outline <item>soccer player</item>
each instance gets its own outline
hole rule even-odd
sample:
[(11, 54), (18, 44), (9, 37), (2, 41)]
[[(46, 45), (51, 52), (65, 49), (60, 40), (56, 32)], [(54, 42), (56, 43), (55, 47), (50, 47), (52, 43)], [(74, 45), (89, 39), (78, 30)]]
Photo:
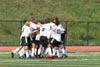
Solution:
[(60, 57), (60, 52), (59, 47), (62, 43), (61, 38), (61, 34), (63, 30), (62, 29), (59, 25), (60, 25), (59, 22), (58, 18), (55, 18), (55, 25), (56, 25), (52, 31), (50, 35), (51, 36), (53, 32), (53, 34), (52, 38), (53, 38), (51, 41), (51, 42), (53, 45), (53, 53), (55, 56), (56, 54), (59, 59)]
[[(47, 44), (48, 44), (48, 38), (47, 38), (47, 24), (45, 24), (43, 23), (42, 26), (40, 27), (40, 45), (39, 45), (39, 49), (38, 49), (38, 56), (40, 56), (41, 57), (43, 55), (43, 49), (45, 49), (47, 47)], [(43, 48), (44, 47), (44, 48)]]
[(22, 58), (25, 53), (26, 55), (26, 57), (29, 58), (28, 49), (29, 44), (30, 46), (30, 36), (29, 38), (30, 34), (33, 34), (33, 32), (31, 32), (30, 27), (30, 22), (26, 21), (23, 27), (22, 28), (21, 41), (21, 43), (22, 41), (21, 46), (23, 46), (21, 50), (19, 51), (18, 56), (20, 58)]
[[(23, 47), (20, 42), (20, 46), (14, 50), (12, 51), (11, 52), (11, 57), (14, 58), (15, 53), (16, 53), (22, 49)], [(27, 21), (28, 20), (24, 20), (24, 25)], [(20, 39), (21, 41), (21, 36)]]
[[(37, 50), (35, 47), (35, 40), (36, 34), (32, 35), (31, 36), (32, 48), (32, 52), (31, 57), (33, 57), (34, 59), (35, 55), (35, 54)], [(30, 27), (31, 31), (36, 31), (37, 32), (38, 31), (37, 28), (41, 28), (35, 24), (35, 20), (34, 17), (31, 17), (31, 22)]]
[(64, 58), (66, 58), (69, 57), (65, 54), (67, 54), (67, 51), (65, 47), (65, 38), (66, 32), (64, 28), (63, 28), (61, 24), (58, 26), (62, 28), (61, 38), (62, 44), (61, 43), (60, 48), (62, 52), (62, 56), (60, 57)]
[[(35, 57), (39, 56), (38, 55), (37, 52), (40, 42), (40, 28), (36, 29), (38, 30), (37, 34), (35, 38), (35, 49), (36, 49), (35, 53)], [(40, 20), (39, 22), (38, 20), (37, 25), (41, 27), (42, 25)]]
[(51, 56), (52, 54), (50, 41), (51, 39), (50, 38), (50, 34), (55, 25), (52, 21), (52, 19), (48, 19), (50, 18), (46, 19), (47, 31), (47, 33), (48, 43), (49, 41), (48, 45), (47, 50), (46, 48), (45, 54), (48, 54), (48, 56)]
[[(62, 56), (60, 57), (65, 58), (67, 57), (66, 52), (67, 52), (65, 48), (65, 34), (66, 34), (65, 30), (60, 23), (58, 23), (58, 27), (61, 28), (62, 32), (61, 30), (61, 38), (62, 44), (61, 42), (60, 48), (62, 52)], [(58, 18), (55, 18), (53, 21), (54, 23), (59, 22)]]

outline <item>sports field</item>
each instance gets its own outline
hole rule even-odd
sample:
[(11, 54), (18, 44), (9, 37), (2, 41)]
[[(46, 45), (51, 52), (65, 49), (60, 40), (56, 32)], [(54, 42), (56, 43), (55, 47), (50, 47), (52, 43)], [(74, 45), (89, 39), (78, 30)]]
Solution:
[(0, 67), (100, 67), (100, 52), (78, 52), (80, 51), (76, 52), (68, 52), (68, 55), (69, 57), (65, 59), (21, 59), (17, 58), (17, 56), (15, 56), (15, 58), (12, 59), (10, 56), (10, 52), (8, 51), (0, 51)]

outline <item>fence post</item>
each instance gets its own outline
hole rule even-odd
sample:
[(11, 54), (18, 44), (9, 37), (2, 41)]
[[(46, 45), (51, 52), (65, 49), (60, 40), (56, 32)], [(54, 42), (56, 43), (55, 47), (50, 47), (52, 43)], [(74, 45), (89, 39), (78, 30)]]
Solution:
[(65, 41), (66, 45), (67, 45), (68, 33), (68, 21), (65, 21), (66, 26), (65, 31), (66, 29)]
[(22, 30), (22, 25), (23, 21), (21, 21), (20, 24), (20, 36), (22, 32), (21, 28)]
[(87, 22), (87, 47), (89, 44), (89, 22)]

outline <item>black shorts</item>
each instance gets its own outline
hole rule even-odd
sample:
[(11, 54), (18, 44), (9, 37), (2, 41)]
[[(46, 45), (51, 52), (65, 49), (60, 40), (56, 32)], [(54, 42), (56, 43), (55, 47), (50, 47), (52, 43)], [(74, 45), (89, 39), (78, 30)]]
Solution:
[(22, 37), (21, 40), (21, 46), (27, 46), (31, 45), (30, 42), (30, 37)]
[(35, 43), (35, 41), (36, 35), (30, 35), (30, 37), (31, 43)]
[(58, 42), (56, 39), (52, 38), (51, 43), (52, 46), (55, 47), (53, 46), (59, 47), (57, 46), (61, 45), (61, 42)]
[(40, 41), (39, 40), (35, 40), (35, 44), (38, 45), (40, 45)]
[(48, 43), (48, 41), (47, 37), (43, 36), (40, 36), (40, 45), (41, 43), (43, 47), (47, 47)]
[(61, 35), (61, 39), (63, 43), (64, 47), (65, 45), (65, 33), (62, 33)]

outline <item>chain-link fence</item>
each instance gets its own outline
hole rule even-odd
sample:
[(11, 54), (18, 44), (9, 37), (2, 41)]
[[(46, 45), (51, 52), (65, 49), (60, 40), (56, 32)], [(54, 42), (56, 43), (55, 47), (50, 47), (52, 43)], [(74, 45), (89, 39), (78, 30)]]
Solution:
[[(66, 34), (66, 45), (75, 46), (79, 45), (80, 46), (90, 45), (88, 46), (93, 45), (95, 46), (96, 45), (100, 45), (100, 29), (99, 31), (100, 27), (100, 22), (91, 22), (77, 21), (61, 21), (61, 23), (65, 29), (67, 33)], [(21, 30), (23, 23), (23, 21), (8, 20), (0, 20), (0, 46), (1, 46), (15, 45), (16, 46), (20, 44), (20, 38)]]
[(8, 20), (0, 20), (0, 46), (4, 46), (13, 45), (19, 45), (20, 43), (20, 36), (22, 24), (22, 21)]
[(100, 27), (100, 22), (92, 22), (78, 21), (66, 21), (66, 27), (65, 27), (67, 32), (66, 37), (66, 44), (69, 45), (70, 45), (74, 46), (72, 45), (76, 46), (74, 45), (78, 46), (76, 45), (83, 46), (91, 46), (100, 45), (100, 29), (99, 31)]

